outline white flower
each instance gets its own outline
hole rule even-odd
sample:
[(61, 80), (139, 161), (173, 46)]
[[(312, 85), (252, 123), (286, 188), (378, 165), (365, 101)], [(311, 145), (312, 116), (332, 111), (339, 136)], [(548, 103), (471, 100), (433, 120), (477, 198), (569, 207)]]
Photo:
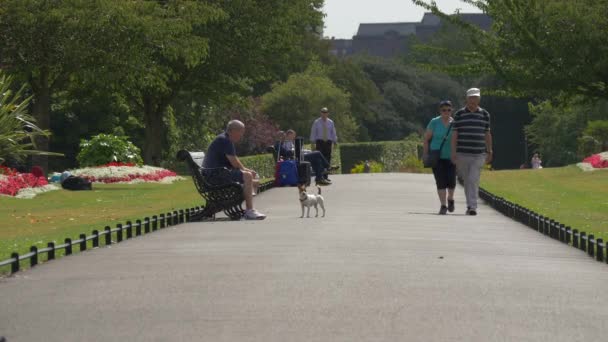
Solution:
[(20, 190), (19, 191), (15, 197), (15, 198), (28, 199), (34, 198), (37, 194), (46, 192), (51, 191), (58, 190), (59, 188), (58, 186), (51, 184), (49, 184), (41, 187), (31, 188), (24, 188)]
[[(112, 183), (131, 183), (135, 181), (140, 182), (150, 182), (152, 177), (156, 176), (165, 178), (170, 178), (181, 179), (181, 177), (175, 177), (171, 171), (162, 168), (144, 165), (140, 167), (136, 166), (116, 166), (94, 167), (83, 168), (70, 171), (72, 175), (91, 179), (96, 182), (102, 182), (105, 180), (111, 180)], [(165, 181), (169, 183), (173, 181), (167, 180)], [(149, 178), (147, 179), (139, 179), (137, 178)]]
[(589, 163), (582, 162), (576, 164), (580, 169), (586, 172), (598, 171), (603, 170), (607, 170), (608, 172), (608, 168), (595, 168)]

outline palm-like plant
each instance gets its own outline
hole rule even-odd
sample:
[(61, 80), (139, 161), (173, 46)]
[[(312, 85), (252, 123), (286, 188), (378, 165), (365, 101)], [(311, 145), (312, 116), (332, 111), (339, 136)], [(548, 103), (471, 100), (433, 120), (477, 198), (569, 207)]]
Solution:
[(11, 87), (12, 81), (12, 77), (8, 76), (0, 69), (0, 164), (4, 163), (7, 159), (21, 160), (28, 155), (61, 155), (59, 154), (36, 150), (35, 138), (39, 136), (47, 136), (51, 133), (41, 129), (35, 125), (35, 119), (28, 114), (28, 106), (31, 98), (22, 99), (22, 94), (25, 88), (25, 85), (17, 92), (12, 91)]

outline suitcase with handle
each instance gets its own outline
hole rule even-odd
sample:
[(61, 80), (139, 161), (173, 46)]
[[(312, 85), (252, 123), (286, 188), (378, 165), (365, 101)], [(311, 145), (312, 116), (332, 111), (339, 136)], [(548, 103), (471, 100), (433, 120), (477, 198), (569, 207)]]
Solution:
[(303, 144), (304, 139), (301, 137), (297, 137), (295, 141), (295, 156), (298, 163), (298, 184), (302, 184), (306, 186), (310, 186), (311, 182), (312, 169), (310, 162), (304, 161), (304, 157), (302, 152)]
[(298, 184), (303, 184), (307, 186), (311, 186), (311, 179), (312, 171), (310, 162), (304, 161), (302, 161), (298, 163)]

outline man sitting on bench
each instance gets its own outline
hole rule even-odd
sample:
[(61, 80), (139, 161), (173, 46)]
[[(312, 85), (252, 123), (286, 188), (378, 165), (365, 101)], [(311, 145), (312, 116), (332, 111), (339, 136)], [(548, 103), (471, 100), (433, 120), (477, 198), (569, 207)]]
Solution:
[(240, 141), (244, 134), (245, 130), (245, 126), (240, 120), (231, 120), (228, 124), (225, 132), (218, 135), (209, 147), (203, 163), (203, 168), (220, 168), (225, 167), (229, 169), (233, 180), (242, 184), (246, 206), (244, 217), (249, 220), (261, 220), (266, 218), (266, 216), (253, 208), (253, 194), (258, 185), (257, 174), (255, 171), (245, 168), (236, 155), (236, 149), (234, 144)]

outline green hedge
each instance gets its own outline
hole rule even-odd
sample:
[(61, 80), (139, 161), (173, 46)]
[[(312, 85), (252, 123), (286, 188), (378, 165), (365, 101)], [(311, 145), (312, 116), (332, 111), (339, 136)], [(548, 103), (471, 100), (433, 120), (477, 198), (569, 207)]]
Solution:
[(418, 157), (418, 148), (419, 142), (415, 140), (411, 139), (406, 141), (397, 141), (377, 142), (340, 144), (341, 167), (342, 173), (349, 173), (352, 168), (359, 163), (366, 160), (379, 162), (383, 164), (385, 172), (400, 172), (403, 161), (409, 157), (413, 156)]
[[(259, 173), (261, 179), (268, 178), (274, 178), (275, 170), (275, 163), (272, 154), (264, 154), (260, 155), (239, 157), (239, 158), (245, 167), (252, 169)], [(170, 163), (165, 163), (161, 166), (170, 169), (176, 172), (181, 175), (190, 175), (190, 171), (189, 171), (186, 163), (179, 161), (175, 160)]]
[[(332, 152), (332, 156), (331, 165), (341, 167), (341, 161), (340, 148), (341, 144), (337, 144), (339, 145), (335, 145), (334, 149)], [(308, 149), (314, 151), (315, 149), (315, 144), (304, 144), (304, 149)]]
[(261, 179), (268, 178), (274, 178), (275, 170), (275, 162), (272, 154), (261, 154), (263, 155), (258, 155), (242, 157), (239, 158), (245, 167), (256, 171)]

